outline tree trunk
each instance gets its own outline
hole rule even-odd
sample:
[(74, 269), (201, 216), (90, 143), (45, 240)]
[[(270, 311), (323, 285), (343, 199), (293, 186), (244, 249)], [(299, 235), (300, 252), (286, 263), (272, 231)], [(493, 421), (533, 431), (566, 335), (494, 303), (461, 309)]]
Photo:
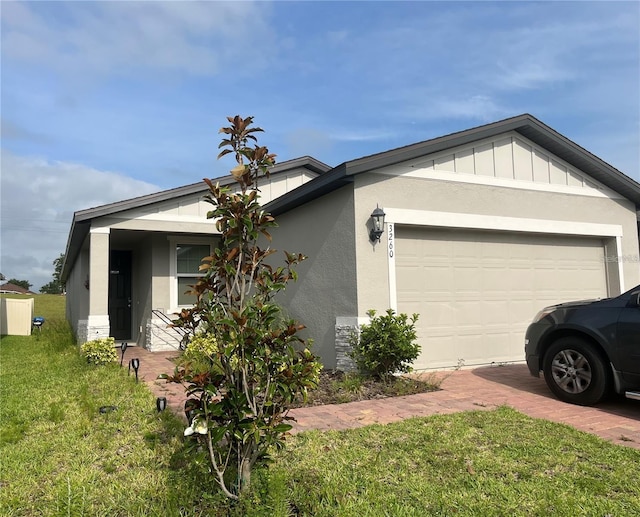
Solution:
[(248, 458), (241, 462), (240, 481), (240, 492), (244, 492), (248, 490), (250, 486), (251, 482), (251, 469), (252, 471), (251, 463)]

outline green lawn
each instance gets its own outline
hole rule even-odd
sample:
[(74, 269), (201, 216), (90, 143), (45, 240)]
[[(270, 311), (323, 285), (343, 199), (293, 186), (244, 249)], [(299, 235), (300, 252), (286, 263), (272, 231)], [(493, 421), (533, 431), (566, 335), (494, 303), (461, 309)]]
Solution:
[(39, 294), (34, 296), (35, 295), (4, 294), (0, 294), (0, 297), (5, 298), (14, 298), (19, 299), (34, 298), (34, 316), (44, 316), (47, 320), (51, 319), (59, 321), (63, 320), (65, 317), (65, 297), (60, 295)]
[(320, 516), (398, 515), (403, 516), (467, 515), (542, 516), (560, 515), (629, 516), (640, 514), (640, 483), (638, 477), (640, 452), (605, 442), (598, 438), (561, 425), (529, 418), (509, 408), (487, 412), (470, 412), (453, 415), (414, 419), (385, 426), (377, 425), (346, 432), (303, 433), (282, 456), (276, 469), (285, 480), (290, 491), (288, 496), (302, 514)]
[[(144, 384), (138, 384), (117, 365), (102, 368), (87, 365), (79, 354), (67, 325), (60, 318), (61, 310), (47, 306), (53, 298), (36, 296), (36, 313), (46, 317), (42, 332), (28, 337), (15, 336), (3, 337), (0, 343), (0, 515), (180, 515), (181, 506), (199, 500), (198, 486), (192, 483), (196, 473), (182, 469), (181, 444), (182, 425), (169, 413), (158, 415), (155, 409), (155, 400)], [(117, 410), (110, 413), (100, 413), (101, 406), (116, 406)]]
[[(230, 507), (207, 480), (206, 464), (196, 465), (184, 458), (181, 421), (169, 413), (157, 414), (151, 393), (116, 365), (105, 368), (89, 366), (80, 357), (58, 306), (64, 298), (36, 296), (36, 312), (48, 318), (42, 333), (29, 337), (3, 337), (0, 343), (0, 515), (15, 516), (90, 516), (270, 515), (347, 516), (506, 515), (628, 516), (640, 514), (639, 452), (557, 424), (528, 418), (510, 409), (424, 418), (342, 432), (307, 432), (290, 438), (287, 450), (278, 455), (269, 473), (262, 472), (255, 476), (254, 491), (241, 506)], [(99, 413), (100, 406), (118, 406), (115, 412)]]

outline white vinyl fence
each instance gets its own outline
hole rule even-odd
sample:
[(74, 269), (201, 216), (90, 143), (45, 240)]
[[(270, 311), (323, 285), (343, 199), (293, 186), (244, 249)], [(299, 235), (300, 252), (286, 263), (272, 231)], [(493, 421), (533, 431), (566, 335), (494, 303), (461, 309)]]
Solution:
[(31, 335), (33, 315), (34, 313), (34, 298), (17, 299), (13, 298), (0, 298), (0, 335)]

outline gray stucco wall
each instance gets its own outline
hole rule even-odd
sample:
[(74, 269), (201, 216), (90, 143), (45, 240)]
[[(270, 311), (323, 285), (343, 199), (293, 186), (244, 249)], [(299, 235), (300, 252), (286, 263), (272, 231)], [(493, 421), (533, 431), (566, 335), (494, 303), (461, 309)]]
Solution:
[(356, 262), (353, 224), (354, 216), (352, 189), (350, 185), (276, 218), (279, 227), (273, 230), (273, 247), (280, 251), (276, 256), (280, 259), (282, 250), (302, 253), (310, 257), (297, 267), (299, 278), (297, 282), (291, 282), (279, 301), (286, 307), (291, 316), (307, 326), (303, 335), (314, 340), (313, 352), (320, 356), (325, 368), (336, 368), (335, 340), (336, 332), (336, 318), (341, 317), (357, 317), (357, 301), (355, 267)]
[[(363, 317), (370, 308), (382, 311), (389, 307), (389, 290), (386, 248), (386, 236), (383, 235), (381, 244), (372, 246), (368, 238), (370, 215), (376, 204), (384, 208), (398, 208), (496, 216), (621, 225), (623, 229), (622, 255), (628, 257), (638, 256), (639, 248), (635, 208), (631, 202), (624, 200), (573, 195), (560, 193), (508, 188), (476, 184), (468, 184), (420, 178), (389, 176), (379, 174), (360, 174), (355, 179), (355, 219), (358, 291), (358, 314)], [(640, 264), (636, 261), (628, 260), (623, 263), (625, 288), (629, 289), (640, 282)]]
[(88, 249), (83, 249), (80, 253), (70, 272), (65, 285), (67, 295), (66, 298), (66, 318), (69, 321), (74, 332), (78, 337), (81, 330), (82, 322), (84, 320), (84, 334), (86, 334), (86, 322), (88, 317), (89, 303), (89, 292), (85, 285), (86, 280), (88, 279), (89, 265)]

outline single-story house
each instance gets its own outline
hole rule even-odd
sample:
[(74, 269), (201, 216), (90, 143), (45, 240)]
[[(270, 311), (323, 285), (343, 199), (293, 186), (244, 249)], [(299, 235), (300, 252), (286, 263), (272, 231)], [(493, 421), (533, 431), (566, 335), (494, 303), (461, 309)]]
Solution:
[(6, 283), (0, 285), (0, 293), (5, 294), (17, 294), (32, 295), (36, 293), (34, 293), (28, 289), (25, 289), (24, 287), (16, 285), (12, 283)]
[[(363, 322), (369, 309), (420, 314), (417, 326), (422, 352), (414, 366), (418, 369), (523, 361), (524, 330), (537, 311), (545, 305), (573, 299), (613, 296), (640, 283), (639, 232), (640, 184), (530, 115), (523, 115), (347, 162), (332, 169), (309, 157), (278, 164), (262, 189), (265, 208), (276, 216), (279, 227), (273, 231), (274, 247), (310, 256), (298, 267), (299, 281), (289, 286), (281, 301), (291, 316), (304, 323), (326, 368), (348, 366), (349, 335)], [(75, 213), (62, 274), (67, 285), (68, 317), (80, 340), (109, 335), (155, 350), (176, 345), (163, 320), (190, 300), (181, 293), (197, 274), (199, 261), (216, 241), (214, 224), (204, 218), (211, 205), (202, 202), (203, 183)], [(372, 212), (386, 214), (379, 241), (372, 232)]]
[[(204, 181), (194, 184), (136, 198), (75, 212), (67, 244), (61, 278), (66, 285), (67, 299), (66, 314), (79, 342), (111, 336), (117, 340), (139, 345), (153, 351), (176, 348), (179, 335), (166, 326), (181, 307), (192, 305), (194, 299), (184, 294), (187, 286), (194, 283), (202, 258), (209, 255), (218, 240), (214, 222), (205, 216), (214, 207), (202, 198), (209, 191)], [(295, 188), (329, 170), (329, 166), (308, 156), (278, 164), (271, 169), (269, 178), (263, 178), (259, 184), (262, 202), (267, 202)], [(233, 178), (229, 176), (217, 180), (222, 185), (234, 184)]]

